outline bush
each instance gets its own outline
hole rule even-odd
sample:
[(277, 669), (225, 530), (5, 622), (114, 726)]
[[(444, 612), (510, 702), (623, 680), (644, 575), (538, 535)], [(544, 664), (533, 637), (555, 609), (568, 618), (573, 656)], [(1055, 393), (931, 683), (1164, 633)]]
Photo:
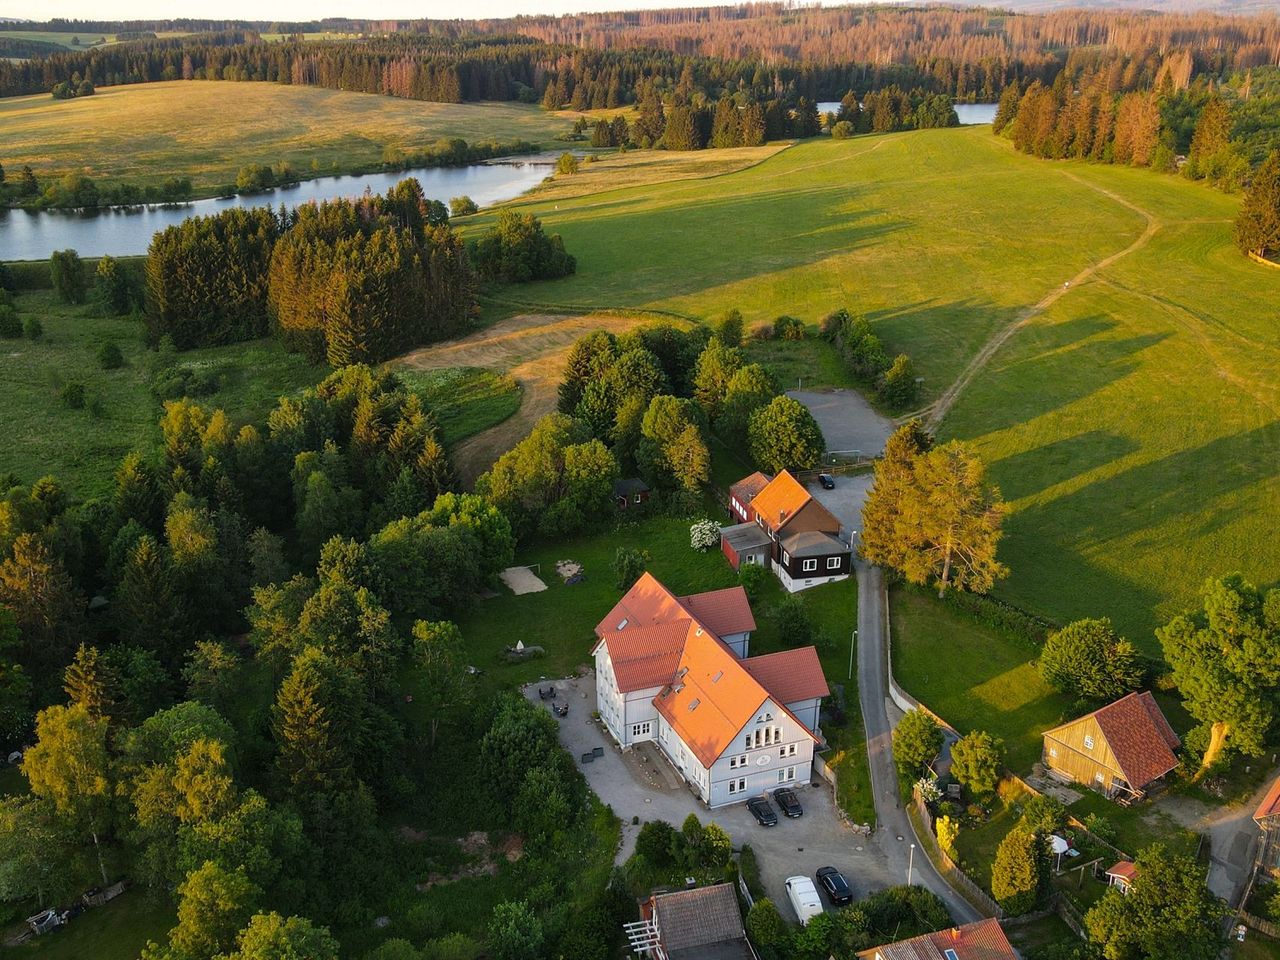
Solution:
[(823, 338), (829, 341), (834, 341), (844, 325), (851, 321), (851, 316), (847, 308), (839, 308), (824, 317), (820, 324), (820, 333)]
[(557, 161), (556, 170), (557, 174), (575, 174), (579, 171), (580, 167), (578, 159), (572, 153), (566, 152), (561, 154)]
[(1063, 804), (1055, 798), (1047, 795), (1035, 795), (1024, 804), (1020, 823), (1025, 829), (1050, 835), (1061, 829), (1066, 823), (1067, 812)]
[(939, 844), (943, 851), (954, 859), (955, 844), (960, 832), (960, 823), (949, 816), (944, 815), (935, 820), (935, 831)]
[(75, 381), (65, 384), (60, 393), (60, 399), (69, 409), (83, 409), (85, 405), (86, 393), (84, 384)]
[(718, 546), (720, 542), (719, 524), (715, 520), (705, 519), (694, 522), (690, 528), (690, 540), (692, 549), (702, 552), (706, 552)]
[(959, 740), (952, 749), (952, 774), (960, 784), (977, 797), (988, 797), (993, 794), (999, 781), (1003, 754), (1003, 742), (983, 731), (971, 731)]
[(504, 210), (499, 215), (497, 223), (478, 240), (472, 249), (472, 261), (480, 275), (487, 279), (507, 283), (556, 278), (572, 275), (576, 269), (576, 259), (566, 252), (560, 235), (547, 235), (538, 219), (531, 214), (521, 214), (513, 210)]
[(41, 322), (38, 318), (30, 317), (23, 322), (23, 331), (25, 336), (29, 339), (34, 341), (42, 339), (43, 335), (43, 327)]
[(744, 320), (741, 312), (736, 309), (728, 309), (713, 325), (714, 336), (727, 347), (741, 347), (743, 336)]
[(646, 861), (656, 867), (663, 868), (671, 865), (675, 839), (678, 833), (671, 824), (662, 820), (647, 821), (640, 829), (636, 842), (636, 853), (644, 857)]
[(118, 345), (113, 342), (108, 342), (99, 349), (97, 359), (99, 366), (104, 370), (115, 370), (123, 366), (124, 360), (122, 353)]
[(7, 339), (15, 339), (22, 336), (23, 329), (22, 324), (16, 312), (12, 306), (0, 305), (0, 337)]
[(619, 546), (617, 549), (613, 563), (617, 589), (623, 592), (629, 589), (641, 576), (645, 572), (647, 565), (651, 558), (647, 551)]
[(854, 136), (856, 132), (854, 124), (848, 121), (838, 121), (831, 129), (831, 135), (833, 139), (842, 140), (850, 138)]
[(748, 844), (743, 844), (739, 856), (739, 865), (740, 873), (747, 887), (753, 898), (758, 899), (764, 896), (764, 889), (761, 877), (759, 863), (752, 847)]
[(1090, 813), (1084, 818), (1083, 822), (1086, 830), (1097, 839), (1108, 844), (1114, 844), (1118, 834), (1115, 826), (1107, 817), (1094, 813)]
[(220, 389), (222, 380), (220, 371), (216, 368), (181, 365), (161, 366), (153, 372), (150, 381), (150, 391), (160, 401), (211, 395)]
[(768, 615), (775, 625), (779, 639), (784, 646), (795, 647), (805, 646), (814, 643), (815, 631), (809, 612), (802, 597), (798, 594), (786, 594), (771, 607)]
[(1036, 904), (1047, 877), (1048, 858), (1046, 842), (1043, 835), (1019, 825), (1009, 832), (999, 845), (992, 869), (991, 889), (994, 897), (1009, 916), (1016, 916), (1029, 912)]
[(768, 571), (763, 565), (751, 563), (744, 563), (739, 570), (739, 583), (743, 588), (750, 602), (755, 603), (761, 598), (768, 580)]
[(84, 264), (74, 248), (55, 252), (50, 257), (49, 272), (53, 287), (63, 301), (74, 304), (85, 303), (88, 287)]
[(893, 734), (893, 749), (895, 762), (903, 779), (913, 782), (939, 752), (943, 744), (943, 733), (933, 717), (918, 708), (905, 713)]
[(16, 291), (17, 287), (17, 283), (13, 272), (7, 263), (0, 261), (0, 289), (10, 293)]
[(766, 322), (755, 325), (751, 328), (750, 336), (753, 340), (760, 341), (765, 341), (773, 339), (775, 334), (774, 325)]
[(790, 341), (804, 340), (806, 336), (806, 329), (803, 323), (796, 318), (784, 315), (776, 318), (773, 324), (774, 335), (779, 339)]
[(463, 195), (458, 197), (451, 198), (449, 202), (450, 215), (453, 217), (459, 217), (472, 215), (478, 212), (479, 208), (475, 201), (468, 196)]

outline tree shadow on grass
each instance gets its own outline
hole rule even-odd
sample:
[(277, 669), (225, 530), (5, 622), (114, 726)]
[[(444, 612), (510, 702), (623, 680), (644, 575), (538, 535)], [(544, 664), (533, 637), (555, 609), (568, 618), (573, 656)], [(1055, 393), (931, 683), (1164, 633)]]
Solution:
[(1091, 430), (1007, 456), (990, 464), (993, 478), (997, 480), (1005, 500), (1014, 501), (1032, 495), (1048, 487), (1120, 459), (1138, 450), (1140, 445), (1130, 438), (1103, 430)]

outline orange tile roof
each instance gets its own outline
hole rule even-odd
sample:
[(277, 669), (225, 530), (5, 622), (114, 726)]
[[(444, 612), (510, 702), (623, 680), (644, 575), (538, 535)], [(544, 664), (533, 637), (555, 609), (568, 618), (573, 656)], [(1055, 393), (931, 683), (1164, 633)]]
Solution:
[(1271, 785), (1253, 816), (1254, 821), (1260, 821), (1266, 818), (1280, 814), (1280, 776)]
[(767, 692), (716, 637), (704, 630), (695, 630), (686, 640), (674, 680), (655, 697), (655, 707), (705, 767), (712, 765), (769, 697)]
[(1130, 882), (1134, 879), (1137, 873), (1137, 869), (1136, 864), (1131, 861), (1123, 860), (1118, 862), (1106, 871), (1106, 876), (1113, 876), (1124, 880)]
[(745, 506), (751, 504), (755, 497), (771, 482), (771, 478), (766, 474), (758, 471), (730, 486), (730, 494), (738, 499), (739, 503)]
[(678, 598), (679, 602), (702, 624), (720, 637), (755, 630), (757, 625), (744, 589), (740, 585), (728, 588)]
[(684, 618), (667, 623), (617, 631), (604, 638), (609, 654), (618, 688), (623, 693), (650, 688), (661, 687), (669, 682), (676, 672), (681, 654), (689, 632), (695, 628), (691, 620)]
[(756, 514), (771, 528), (776, 529), (784, 524), (787, 518), (793, 516), (810, 501), (812, 495), (785, 469), (777, 475), (768, 485), (757, 494), (752, 502), (752, 506)]
[(806, 647), (748, 658), (741, 662), (743, 667), (781, 703), (788, 704), (813, 698), (821, 698), (829, 695), (830, 691), (815, 648)]
[(602, 639), (610, 633), (631, 627), (650, 626), (690, 616), (674, 595), (654, 577), (646, 571), (596, 627), (596, 634)]
[(947, 951), (953, 951), (958, 960), (1019, 960), (1017, 955), (996, 919), (986, 919), (947, 930), (936, 932), (858, 952), (858, 958), (872, 958), (879, 957), (883, 960), (944, 960)]
[(1140, 789), (1176, 767), (1177, 761), (1172, 751), (1180, 746), (1180, 741), (1169, 725), (1150, 692), (1130, 694), (1095, 712), (1094, 716), (1131, 788)]

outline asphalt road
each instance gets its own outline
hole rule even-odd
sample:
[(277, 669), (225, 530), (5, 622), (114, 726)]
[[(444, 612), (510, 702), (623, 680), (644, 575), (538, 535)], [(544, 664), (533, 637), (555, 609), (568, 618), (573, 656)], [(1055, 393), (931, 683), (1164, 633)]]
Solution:
[[(887, 613), (882, 570), (859, 562), (856, 566), (858, 583), (858, 678), (862, 714), (866, 732), (873, 797), (877, 816), (877, 829), (874, 836), (889, 862), (890, 870), (905, 878), (911, 859), (913, 881), (930, 889), (946, 903), (955, 921), (961, 924), (982, 920), (981, 915), (945, 882), (924, 854), (906, 811), (900, 802), (892, 750), (892, 727), (887, 690)], [(911, 845), (914, 841), (917, 849), (911, 857)]]

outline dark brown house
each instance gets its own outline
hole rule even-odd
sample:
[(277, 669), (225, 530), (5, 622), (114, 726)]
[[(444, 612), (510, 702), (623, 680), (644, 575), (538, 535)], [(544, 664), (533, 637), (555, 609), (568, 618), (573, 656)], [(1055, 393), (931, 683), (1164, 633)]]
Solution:
[(642, 479), (633, 477), (621, 479), (615, 482), (613, 486), (613, 498), (619, 510), (626, 510), (641, 506), (649, 501), (650, 493), (650, 488)]

